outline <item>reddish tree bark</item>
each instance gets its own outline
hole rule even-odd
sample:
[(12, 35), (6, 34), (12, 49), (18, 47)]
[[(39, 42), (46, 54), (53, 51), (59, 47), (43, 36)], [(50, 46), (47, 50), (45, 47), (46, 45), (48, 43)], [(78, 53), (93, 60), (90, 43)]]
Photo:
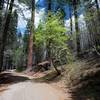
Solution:
[(30, 69), (32, 69), (33, 59), (33, 48), (34, 34), (34, 23), (35, 9), (35, 0), (32, 0), (32, 9), (31, 22), (31, 27), (30, 32), (29, 45), (28, 57), (27, 68), (28, 69), (32, 70)]

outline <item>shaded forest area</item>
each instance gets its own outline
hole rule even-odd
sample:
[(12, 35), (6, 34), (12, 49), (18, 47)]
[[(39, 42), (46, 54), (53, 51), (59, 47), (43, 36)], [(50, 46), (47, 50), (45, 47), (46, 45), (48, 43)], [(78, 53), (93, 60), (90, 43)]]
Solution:
[[(66, 80), (66, 85), (71, 91), (74, 100), (100, 100), (100, 44), (100, 1), (98, 0), (53, 0), (55, 1), (49, 0), (43, 0), (46, 2), (42, 2), (46, 5), (44, 12), (43, 18), (39, 21), (37, 28), (35, 24), (36, 17), (35, 13), (41, 11), (42, 7), (40, 7), (39, 0), (38, 1), (32, 0), (18, 0), (18, 5), (16, 4), (16, 0), (1, 0), (0, 3), (0, 72), (2, 72), (8, 70), (16, 70), (20, 72), (28, 73), (33, 72), (40, 72), (38, 71), (44, 72), (50, 70), (55, 69), (59, 75), (63, 73)], [(18, 25), (19, 15), (22, 14), (23, 18), (23, 20), (27, 21), (27, 25), (24, 33), (22, 34), (18, 29)], [(27, 8), (31, 13), (31, 18), (27, 19), (24, 15), (23, 13), (23, 9), (20, 9), (19, 5), (20, 5), (23, 4), (27, 6)], [(68, 9), (64, 8), (66, 6), (64, 5), (68, 5)], [(53, 5), (55, 4), (56, 6)]]

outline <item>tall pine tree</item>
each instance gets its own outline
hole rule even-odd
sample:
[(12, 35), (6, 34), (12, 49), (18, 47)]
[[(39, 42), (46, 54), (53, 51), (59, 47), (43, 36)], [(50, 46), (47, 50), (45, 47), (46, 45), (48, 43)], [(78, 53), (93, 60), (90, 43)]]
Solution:
[(11, 19), (11, 16), (13, 8), (14, 0), (11, 0), (10, 3), (8, 12), (7, 16), (4, 27), (2, 38), (0, 46), (0, 72), (2, 69), (3, 63), (4, 51), (7, 39), (7, 33), (9, 28), (9, 24)]
[(35, 10), (35, 0), (32, 0), (32, 7), (31, 20), (31, 25), (30, 32), (29, 41), (29, 45), (28, 56), (27, 69), (31, 70), (32, 69), (33, 59), (33, 50), (34, 46), (33, 48), (34, 38), (35, 40), (34, 35), (35, 33), (34, 28), (34, 24)]

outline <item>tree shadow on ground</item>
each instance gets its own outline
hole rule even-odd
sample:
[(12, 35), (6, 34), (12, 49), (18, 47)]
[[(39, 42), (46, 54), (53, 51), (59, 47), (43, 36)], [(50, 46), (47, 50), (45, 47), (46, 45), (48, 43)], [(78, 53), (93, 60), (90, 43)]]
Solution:
[(0, 74), (0, 85), (3, 86), (1, 85), (12, 84), (22, 82), (29, 80), (29, 78), (22, 76), (17, 76), (10, 73), (4, 73)]

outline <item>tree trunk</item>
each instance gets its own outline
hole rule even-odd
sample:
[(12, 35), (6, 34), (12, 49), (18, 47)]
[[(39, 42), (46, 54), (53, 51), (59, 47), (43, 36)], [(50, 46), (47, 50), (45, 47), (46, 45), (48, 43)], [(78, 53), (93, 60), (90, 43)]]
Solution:
[(1, 0), (0, 3), (0, 14), (2, 10), (4, 5), (4, 0)]
[(100, 10), (98, 0), (95, 0), (95, 1), (97, 12), (98, 19), (99, 25), (100, 27)]
[(69, 8), (70, 16), (69, 14), (70, 18), (70, 32), (72, 36), (73, 27), (72, 24), (72, 13), (71, 4), (69, 4)]
[(1, 44), (2, 32), (2, 24), (3, 18), (2, 13), (4, 2), (4, 0), (1, 0), (0, 3), (0, 46)]
[(51, 60), (52, 65), (59, 76), (61, 73), (61, 71), (57, 69), (57, 68), (54, 64), (53, 60), (51, 58)]
[(77, 57), (79, 56), (80, 50), (80, 38), (79, 31), (78, 20), (78, 16), (77, 9), (78, 1), (77, 0), (73, 0), (73, 7), (75, 19), (75, 25), (76, 37), (76, 45)]
[(3, 33), (1, 42), (0, 47), (0, 72), (2, 70), (3, 62), (4, 51), (6, 43), (7, 38), (7, 34), (8, 30), (11, 17), (13, 6), (14, 0), (11, 0), (9, 8), (9, 10), (6, 20)]
[[(50, 46), (51, 44), (50, 39), (47, 44), (46, 42), (47, 54), (47, 58), (51, 63), (51, 57), (50, 52), (51, 54), (50, 50)], [(48, 0), (48, 17), (47, 15), (48, 19), (51, 15), (50, 13), (51, 11), (51, 0)]]
[[(96, 28), (97, 28), (98, 32), (97, 30), (97, 34), (99, 34), (99, 36), (100, 36), (99, 32), (100, 34), (100, 11), (99, 4), (98, 0), (95, 0), (96, 7), (97, 11), (97, 20), (98, 24)], [(100, 45), (100, 39), (98, 38), (97, 37), (97, 42), (98, 42), (96, 46)]]
[(48, 17), (52, 16), (51, 15), (51, 0), (48, 0)]
[(4, 3), (4, 0), (1, 0), (0, 3), (0, 15), (2, 12), (3, 7)]
[(52, 56), (51, 47), (51, 41), (53, 40), (49, 40), (48, 43), (47, 47), (48, 53), (48, 60), (50, 63), (50, 65), (52, 68), (53, 66), (58, 75), (61, 74), (61, 73), (54, 64), (54, 61)]
[(35, 9), (35, 0), (32, 0), (32, 9), (31, 22), (31, 27), (30, 32), (29, 43), (29, 47), (28, 56), (27, 69), (32, 70), (33, 58), (33, 45), (34, 41), (33, 43), (34, 39), (34, 23)]
[(6, 20), (8, 11), (9, 4), (9, 0), (7, 2), (6, 10), (5, 11), (5, 15), (4, 17)]
[(99, 12), (99, 7), (98, 0), (95, 0), (96, 8)]

